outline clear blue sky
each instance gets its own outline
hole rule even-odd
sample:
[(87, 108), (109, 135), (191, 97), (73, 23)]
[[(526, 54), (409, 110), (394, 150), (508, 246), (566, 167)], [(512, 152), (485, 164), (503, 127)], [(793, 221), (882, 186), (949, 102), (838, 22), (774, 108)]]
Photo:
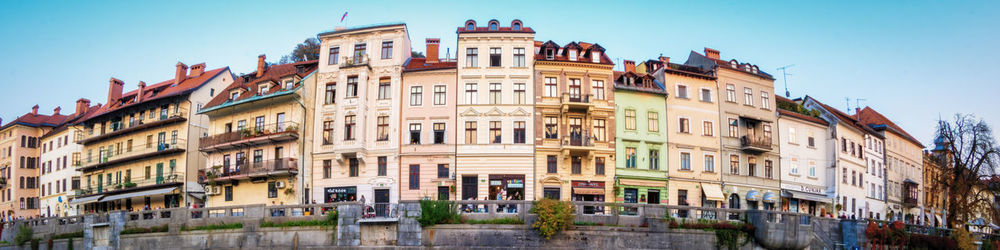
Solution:
[[(561, 44), (576, 40), (601, 43), (612, 58), (641, 60), (663, 55), (682, 63), (690, 51), (710, 47), (720, 50), (723, 57), (756, 64), (778, 77), (775, 93), (783, 93), (781, 77), (775, 68), (791, 64), (788, 88), (794, 97), (808, 94), (843, 110), (846, 106), (845, 97), (868, 99), (861, 104), (874, 107), (928, 145), (938, 116), (951, 117), (955, 112), (973, 113), (1000, 127), (1000, 102), (995, 96), (1000, 88), (996, 72), (1000, 72), (1000, 1), (837, 1), (820, 3), (813, 1), (653, 1), (624, 4), (586, 1), (500, 2), (491, 4), (442, 1), (270, 1), (250, 2), (206, 1), (127, 1), (117, 2), (85, 1), (6, 1), (0, 11), (0, 90), (0, 116), (6, 122), (27, 112), (37, 103), (46, 114), (56, 106), (63, 106), (63, 113), (71, 113), (76, 99), (84, 97), (100, 103), (106, 102), (108, 79), (112, 76), (126, 81), (126, 91), (136, 88), (138, 81), (154, 82), (171, 79), (176, 61), (192, 64), (206, 62), (209, 68), (229, 66), (238, 74), (254, 70), (257, 55), (264, 53), (273, 62), (289, 52), (296, 43), (339, 25), (351, 26), (394, 21), (406, 21), (415, 51), (423, 51), (425, 37), (442, 38), (442, 50), (455, 47), (455, 29), (469, 18), (483, 23), (495, 17), (505, 24), (516, 17), (537, 31), (536, 40), (553, 40)], [(344, 23), (338, 22), (345, 10), (349, 13)]]

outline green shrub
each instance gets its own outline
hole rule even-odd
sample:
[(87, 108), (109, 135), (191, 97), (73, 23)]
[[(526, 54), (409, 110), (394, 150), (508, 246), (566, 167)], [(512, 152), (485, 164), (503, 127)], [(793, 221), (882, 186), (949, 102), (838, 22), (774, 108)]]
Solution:
[(32, 228), (25, 225), (20, 225), (14, 238), (14, 244), (20, 247), (22, 246), (30, 240), (31, 240), (33, 235), (33, 231)]
[(574, 222), (574, 225), (579, 226), (603, 226), (603, 223), (589, 222)]
[(30, 249), (34, 250), (38, 250), (40, 246), (39, 239), (35, 238), (32, 238), (30, 242)]
[(61, 234), (57, 234), (52, 236), (51, 239), (60, 239), (77, 238), (81, 238), (84, 236), (84, 232), (82, 231), (79, 231), (75, 232)]
[(973, 241), (972, 235), (968, 231), (961, 227), (957, 229), (953, 230), (951, 237), (957, 244), (958, 249), (967, 250), (972, 250), (977, 249)]
[(129, 228), (123, 229), (120, 233), (120, 235), (137, 234), (151, 233), (162, 232), (168, 232), (170, 228), (166, 225), (162, 225), (164, 226), (155, 226), (148, 228)]
[(431, 226), (437, 224), (452, 224), (459, 223), (461, 218), (454, 203), (448, 201), (420, 200), (421, 210), (421, 216), (418, 221), (422, 227)]
[(524, 221), (519, 218), (496, 218), (498, 219), (476, 220), (467, 220), (462, 224), (500, 224), (519, 225), (524, 224)]
[(216, 224), (201, 226), (197, 226), (192, 228), (188, 228), (187, 226), (182, 227), (181, 231), (194, 231), (215, 230), (238, 229), (243, 228), (243, 223), (231, 223), (233, 224), (219, 223), (221, 224)]
[(539, 235), (547, 239), (559, 232), (568, 228), (575, 221), (575, 208), (570, 202), (564, 201), (560, 201), (549, 199), (543, 199), (534, 203), (530, 212), (538, 215), (537, 220), (531, 226), (539, 231)]

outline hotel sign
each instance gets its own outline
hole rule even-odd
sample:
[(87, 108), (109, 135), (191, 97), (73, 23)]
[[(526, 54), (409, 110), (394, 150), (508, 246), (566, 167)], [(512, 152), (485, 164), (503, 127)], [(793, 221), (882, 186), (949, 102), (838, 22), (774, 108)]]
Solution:
[(806, 186), (802, 185), (790, 184), (782, 183), (781, 186), (782, 189), (797, 191), (808, 193), (823, 195), (825, 195), (824, 188)]

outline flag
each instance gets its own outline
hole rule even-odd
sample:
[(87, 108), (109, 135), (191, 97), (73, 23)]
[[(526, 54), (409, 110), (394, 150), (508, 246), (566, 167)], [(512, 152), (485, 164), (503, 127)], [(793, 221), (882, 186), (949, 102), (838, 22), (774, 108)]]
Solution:
[(341, 24), (343, 21), (346, 17), (348, 13), (349, 12), (344, 11), (346, 12), (343, 14), (341, 19), (340, 20)]

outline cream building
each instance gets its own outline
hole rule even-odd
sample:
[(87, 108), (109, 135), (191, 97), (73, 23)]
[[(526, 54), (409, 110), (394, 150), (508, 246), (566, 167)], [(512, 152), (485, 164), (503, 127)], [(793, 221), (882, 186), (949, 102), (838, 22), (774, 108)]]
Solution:
[(47, 217), (58, 216), (73, 216), (79, 214), (78, 207), (69, 204), (70, 197), (76, 194), (72, 190), (78, 189), (80, 184), (80, 173), (75, 167), (81, 158), (82, 145), (76, 143), (74, 138), (83, 131), (79, 126), (75, 125), (77, 121), (92, 112), (98, 110), (99, 106), (90, 106), (90, 101), (86, 99), (79, 99), (76, 103), (75, 113), (69, 115), (65, 122), (40, 138), (41, 144), (40, 189), (40, 214)]
[(198, 149), (199, 138), (208, 133), (209, 117), (195, 112), (207, 103), (233, 81), (233, 76), (227, 67), (207, 71), (204, 63), (188, 66), (180, 62), (176, 66), (175, 78), (147, 86), (144, 82), (138, 82), (138, 89), (123, 94), (124, 82), (114, 78), (110, 79), (107, 103), (78, 122), (82, 129), (75, 141), (83, 146), (80, 164), (77, 168), (81, 173), (82, 185), (70, 202), (71, 205), (80, 205), (79, 211), (85, 213), (121, 210), (134, 211), (148, 207), (152, 209), (188, 206), (193, 203), (204, 203), (204, 189), (198, 182), (197, 172), (206, 165), (206, 157)]
[(389, 212), (388, 203), (399, 201), (399, 136), (399, 127), (402, 65), (409, 59), (411, 54), (409, 37), (406, 25), (402, 23), (393, 23), (347, 28), (339, 27), (332, 31), (318, 34), (321, 44), (319, 68), (317, 74), (314, 126), (311, 132), (314, 138), (313, 143), (312, 196), (318, 203), (363, 200), (369, 204), (375, 203), (379, 214)]
[(799, 102), (776, 96), (776, 101), (778, 105), (778, 132), (781, 151), (781, 166), (782, 210), (786, 211), (811, 214), (817, 216), (824, 216), (834, 211), (833, 200), (834, 193), (828, 192), (827, 187), (835, 183), (827, 182), (831, 177), (827, 175), (826, 169), (834, 163), (829, 146), (826, 140), (829, 128), (827, 121), (813, 115), (812, 111), (804, 112), (799, 111), (804, 109)]
[(865, 218), (884, 219), (887, 213), (886, 200), (884, 194), (885, 177), (884, 164), (885, 155), (884, 153), (883, 142), (884, 135), (877, 133), (866, 133), (864, 137), (864, 149), (866, 170), (863, 185), (865, 189), (866, 197), (865, 206), (863, 215)]
[(207, 135), (199, 139), (199, 151), (207, 155), (207, 162), (199, 171), (199, 183), (206, 185), (207, 207), (261, 204), (272, 205), (287, 205), (308, 203), (311, 197), (306, 197), (310, 177), (306, 162), (310, 163), (307, 147), (312, 147), (304, 133), (312, 128), (312, 120), (307, 119), (312, 113), (312, 92), (315, 88), (314, 72), (317, 67), (317, 60), (277, 65), (267, 65), (264, 55), (259, 55), (256, 71), (240, 76), (205, 105), (198, 113), (208, 115), (211, 120)]
[(534, 46), (534, 31), (519, 20), (513, 20), (509, 26), (503, 26), (496, 20), (490, 20), (486, 26), (478, 26), (474, 20), (467, 20), (465, 25), (457, 29), (458, 41), (457, 73), (458, 95), (456, 120), (460, 131), (457, 136), (456, 161), (456, 173), (459, 184), (457, 190), (460, 199), (502, 199), (535, 200), (534, 154), (535, 130), (529, 128), (534, 122), (534, 88), (528, 87), (534, 82), (533, 75), (534, 58), (531, 53)]
[(38, 114), (38, 105), (34, 105), (30, 113), (24, 114), (0, 127), (0, 176), (0, 213), (4, 220), (35, 217), (39, 215), (40, 175), (39, 167), (41, 163), (41, 142), (39, 138), (64, 122), (68, 116), (60, 115), (58, 107), (52, 115)]
[(834, 149), (829, 151), (834, 162), (827, 167), (828, 183), (828, 193), (833, 193), (835, 205), (834, 209), (838, 211), (838, 216), (842, 215), (851, 218), (863, 218), (867, 216), (865, 203), (867, 195), (864, 185), (865, 181), (866, 161), (864, 150), (864, 139), (866, 134), (877, 134), (877, 132), (862, 124), (850, 116), (832, 107), (826, 105), (807, 95), (803, 102), (803, 106), (809, 109), (819, 110), (823, 119), (832, 123), (823, 135), (830, 135), (827, 140), (827, 147)]
[(886, 214), (893, 220), (904, 220), (910, 223), (915, 223), (918, 218), (930, 218), (929, 214), (926, 217), (922, 209), (924, 204), (923, 191), (924, 186), (923, 177), (923, 145), (917, 140), (896, 124), (870, 107), (866, 107), (857, 112), (856, 118), (862, 123), (868, 125), (877, 131), (885, 138), (882, 146), (884, 150), (886, 194), (888, 210)]

